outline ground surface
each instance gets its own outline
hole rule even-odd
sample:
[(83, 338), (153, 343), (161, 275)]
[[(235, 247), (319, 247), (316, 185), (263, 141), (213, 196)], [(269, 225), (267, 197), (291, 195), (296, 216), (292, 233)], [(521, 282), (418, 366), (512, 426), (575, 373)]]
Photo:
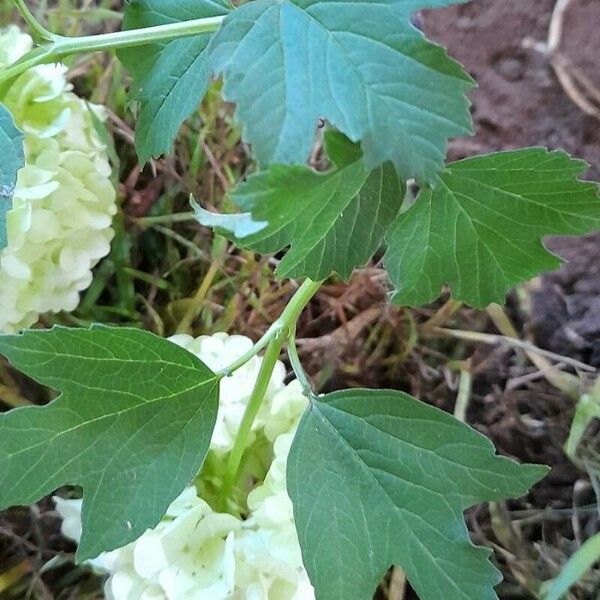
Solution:
[[(438, 333), (437, 326), (484, 334), (510, 333), (510, 323), (521, 337), (562, 356), (600, 368), (600, 234), (582, 240), (556, 239), (548, 242), (551, 249), (570, 261), (559, 272), (543, 276), (511, 294), (505, 311), (474, 312), (443, 299), (433, 305), (409, 311), (385, 306), (386, 282), (375, 264), (357, 272), (348, 286), (333, 282), (325, 286), (303, 316), (298, 334), (302, 357), (316, 385), (325, 391), (352, 385), (399, 388), (451, 412), (456, 409), (459, 381), (473, 381), (465, 397), (466, 420), (493, 439), (499, 450), (520, 460), (551, 464), (553, 472), (524, 499), (505, 504), (483, 505), (469, 511), (467, 520), (475, 541), (495, 548), (495, 559), (506, 580), (497, 590), (501, 600), (535, 598), (540, 582), (555, 575), (580, 542), (600, 528), (593, 486), (594, 468), (574, 465), (563, 452), (576, 400), (570, 384), (587, 385), (591, 376), (559, 360), (559, 367), (573, 376), (567, 380), (552, 378), (523, 353), (506, 344), (473, 343)], [(179, 224), (174, 231), (197, 248), (195, 252), (157, 226), (137, 220), (141, 217), (185, 210), (185, 199), (190, 190), (219, 206), (224, 190), (247, 169), (247, 159), (232, 127), (229, 109), (213, 102), (204, 103), (200, 116), (185, 128), (173, 158), (155, 163), (157, 178), (135, 169), (128, 125), (131, 120), (109, 79), (113, 63), (104, 58), (79, 65), (79, 73), (96, 73), (97, 78), (75, 77), (77, 88), (108, 104), (116, 114), (111, 121), (121, 159), (120, 179), (125, 233), (117, 237), (123, 245), (110, 258), (155, 275), (168, 286), (132, 282), (123, 287), (123, 271), (109, 272), (102, 294), (85, 302), (75, 318), (85, 320), (131, 321), (163, 334), (171, 334), (191, 307), (193, 319), (189, 332), (197, 334), (223, 329), (258, 337), (279, 311), (293, 285), (280, 287), (272, 280), (272, 265), (245, 254), (215, 251), (207, 235), (195, 225)], [(561, 147), (591, 163), (587, 176), (600, 181), (600, 121), (573, 102), (559, 81), (548, 54), (543, 52), (555, 0), (483, 0), (421, 15), (424, 30), (467, 67), (480, 86), (472, 95), (476, 135), (472, 139), (451, 141), (449, 159), (529, 145)], [(48, 501), (34, 507), (11, 510), (0, 517), (0, 574), (21, 563), (26, 577), (5, 598), (100, 598), (96, 580), (70, 563), (71, 546), (57, 534), (57, 520)], [(582, 72), (600, 88), (600, 0), (573, 0), (564, 17), (559, 52), (571, 71)], [(600, 599), (600, 570), (593, 570), (571, 596), (579, 600)], [(397, 572), (392, 593), (382, 588), (378, 598), (414, 599), (409, 587), (400, 585)], [(215, 266), (210, 292), (199, 299), (195, 291), (209, 272), (209, 264)], [(203, 158), (194, 174), (183, 168), (200, 145)], [(596, 452), (594, 429), (588, 432), (586, 449)], [(52, 557), (56, 566), (42, 571), (42, 565)], [(105, 308), (119, 306), (118, 314)]]

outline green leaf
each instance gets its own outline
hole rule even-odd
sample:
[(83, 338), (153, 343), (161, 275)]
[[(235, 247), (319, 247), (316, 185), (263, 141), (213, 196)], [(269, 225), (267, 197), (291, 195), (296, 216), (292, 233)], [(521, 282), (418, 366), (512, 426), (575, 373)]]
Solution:
[(461, 511), (478, 502), (522, 495), (547, 472), (547, 468), (533, 465), (520, 466), (511, 460), (494, 455), (493, 446), (485, 437), (451, 416), (400, 392), (384, 390), (351, 390), (313, 398), (299, 425), (289, 456), (287, 481), (304, 561), (318, 600), (368, 600), (391, 564), (400, 565), (421, 600), (491, 600), (497, 597), (492, 589), (501, 577), (488, 560), (489, 550), (471, 545)]
[(224, 97), (237, 104), (237, 116), (244, 126), (244, 138), (253, 144), (254, 153), (262, 164), (304, 164), (310, 153), (318, 120), (324, 118), (354, 141), (362, 141), (367, 166), (372, 168), (387, 161), (393, 162), (402, 178), (416, 177), (431, 182), (442, 166), (448, 137), (470, 133), (471, 124), (465, 92), (472, 86), (472, 81), (459, 65), (448, 58), (444, 50), (426, 41), (418, 30), (410, 24), (410, 15), (419, 8), (451, 5), (462, 0), (355, 0), (257, 0), (243, 5), (228, 16), (210, 44), (211, 65), (216, 72), (224, 72)]
[(0, 250), (7, 246), (7, 214), (12, 206), (12, 198), (17, 180), (17, 173), (24, 165), (23, 136), (14, 123), (11, 113), (0, 103), (0, 220)]
[(232, 199), (245, 213), (235, 215), (214, 215), (196, 207), (197, 218), (202, 224), (216, 227), (239, 245), (263, 253), (274, 253), (286, 247), (290, 247), (275, 271), (279, 277), (309, 277), (315, 280), (324, 279), (334, 271), (344, 278), (348, 278), (354, 268), (364, 264), (380, 246), (386, 231), (400, 209), (404, 195), (404, 185), (389, 162), (371, 172), (366, 166), (359, 147), (337, 132), (326, 132), (326, 149), (333, 163), (332, 169), (320, 174), (307, 167), (276, 165), (250, 176), (247, 181), (237, 186), (231, 194)]
[[(120, 59), (133, 76), (131, 98), (139, 102), (139, 111), (136, 128), (136, 147), (140, 162), (145, 163), (150, 157), (171, 152), (173, 141), (183, 121), (189, 117), (197, 107), (205, 93), (209, 82), (205, 50), (212, 34), (201, 34), (171, 41), (120, 50), (118, 54)], [(128, 0), (125, 7), (123, 29), (133, 29), (183, 21), (225, 15), (229, 10), (227, 0)]]
[(417, 305), (436, 299), (444, 282), (450, 285), (453, 297), (476, 307), (483, 307), (492, 302), (503, 302), (508, 288), (541, 272), (557, 269), (561, 261), (544, 249), (540, 239), (548, 235), (578, 235), (600, 228), (600, 206), (596, 184), (581, 182), (577, 178), (586, 166), (583, 161), (573, 160), (565, 152), (533, 148), (476, 157), (450, 164), (435, 189), (425, 189), (418, 196), (412, 207), (398, 216), (387, 235), (388, 251), (385, 258), (386, 267), (397, 288), (392, 300), (398, 304)]
[(94, 326), (90, 329), (56, 328), (0, 337), (0, 350), (14, 366), (40, 383), (61, 391), (61, 395), (47, 406), (18, 408), (0, 416), (0, 508), (34, 502), (64, 484), (82, 485), (83, 489), (83, 532), (77, 558), (84, 560), (132, 541), (162, 518), (169, 504), (195, 476), (208, 450), (218, 408), (218, 378), (193, 355), (166, 340), (140, 330)]

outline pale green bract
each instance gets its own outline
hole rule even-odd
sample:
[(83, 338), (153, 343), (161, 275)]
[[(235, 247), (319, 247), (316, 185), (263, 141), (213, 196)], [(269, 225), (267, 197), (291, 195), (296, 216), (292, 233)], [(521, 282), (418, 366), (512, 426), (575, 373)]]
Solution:
[[(73, 311), (79, 303), (79, 293), (90, 285), (92, 278), (91, 270), (98, 260), (108, 254), (113, 233), (111, 226), (113, 216), (116, 212), (116, 194), (110, 179), (111, 171), (105, 146), (99, 137), (94, 124), (93, 111), (102, 116), (102, 109), (87, 104), (72, 93), (65, 77), (65, 67), (58, 65), (41, 65), (25, 73), (12, 84), (0, 100), (10, 110), (17, 125), (24, 133), (25, 167), (19, 171), (11, 209), (7, 215), (7, 245), (0, 254), (0, 330), (15, 331), (32, 325), (43, 312)], [(10, 64), (31, 47), (32, 39), (13, 26), (0, 31), (0, 67)]]
[[(89, 562), (96, 570), (109, 575), (105, 585), (107, 599), (119, 600), (312, 600), (314, 594), (303, 565), (285, 480), (287, 458), (297, 422), (307, 403), (296, 381), (284, 386), (284, 366), (280, 363), (271, 378), (266, 398), (253, 429), (254, 434), (247, 452), (262, 444), (256, 439), (264, 437), (266, 442), (265, 462), (272, 462), (267, 471), (252, 478), (262, 483), (250, 483), (247, 504), (249, 513), (246, 519), (214, 511), (194, 486), (187, 487), (169, 507), (165, 516), (155, 528), (147, 530), (134, 542), (122, 548), (103, 553)], [(231, 447), (231, 436), (237, 432), (240, 416), (256, 379), (261, 359), (257, 357), (220, 382), (219, 409), (208, 461), (220, 460)], [(253, 344), (244, 336), (217, 334), (195, 338), (185, 335), (173, 336), (170, 340), (193, 353), (214, 370), (232, 363)], [(77, 542), (81, 536), (81, 500), (67, 500), (56, 497), (56, 506), (63, 519), (62, 532)], [(213, 476), (213, 470), (204, 468), (196, 482), (202, 488), (202, 479)]]

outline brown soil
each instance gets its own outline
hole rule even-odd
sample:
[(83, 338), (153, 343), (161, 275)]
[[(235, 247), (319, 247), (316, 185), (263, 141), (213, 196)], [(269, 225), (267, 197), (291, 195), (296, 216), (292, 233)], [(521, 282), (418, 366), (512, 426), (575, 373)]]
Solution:
[[(501, 600), (530, 599), (539, 582), (554, 576), (579, 541), (600, 528), (588, 474), (576, 468), (563, 453), (575, 403), (544, 380), (522, 354), (506, 349), (425, 336), (422, 327), (443, 304), (407, 311), (385, 305), (386, 283), (378, 269), (366, 269), (355, 274), (350, 285), (327, 285), (304, 314), (298, 336), (303, 361), (317, 386), (324, 391), (356, 385), (402, 389), (445, 410), (453, 411), (457, 393), (457, 370), (448, 364), (468, 360), (474, 382), (466, 420), (493, 440), (500, 452), (524, 461), (545, 463), (553, 467), (550, 475), (525, 498), (508, 504), (477, 507), (467, 514), (474, 541), (495, 547), (495, 559), (506, 581), (497, 589)], [(547, 55), (532, 46), (546, 41), (555, 0), (479, 0), (472, 3), (424, 13), (422, 20), (426, 35), (449, 47), (450, 54), (463, 63), (480, 85), (471, 95), (476, 132), (473, 138), (451, 141), (449, 159), (537, 144), (563, 149), (590, 162), (589, 177), (600, 181), (600, 121), (582, 111), (565, 93)], [(570, 261), (558, 272), (540, 277), (529, 289), (529, 311), (512, 297), (507, 312), (520, 334), (557, 353), (600, 367), (600, 235), (591, 235), (583, 241), (564, 238), (548, 241), (548, 247)], [(0, 519), (0, 553), (29, 561), (35, 575), (45, 561), (73, 548), (57, 535), (57, 520), (48, 501), (37, 506), (5, 512)], [(573, 0), (565, 18), (560, 52), (600, 87), (600, 0)], [(95, 584), (84, 570), (64, 568), (33, 579), (34, 598), (87, 598)], [(267, 307), (273, 315), (240, 310), (232, 329), (256, 338), (280, 309), (279, 300)], [(448, 327), (498, 333), (484, 312), (461, 310), (442, 324)], [(598, 569), (572, 595), (578, 600), (600, 599), (600, 577)], [(69, 586), (74, 591), (72, 596), (51, 593)], [(414, 600), (409, 590), (404, 600)]]
[[(563, 149), (586, 160), (592, 165), (588, 174), (600, 180), (600, 121), (583, 113), (568, 97), (558, 81), (548, 57), (539, 50), (531, 47), (535, 42), (546, 43), (554, 0), (480, 0), (468, 4), (427, 12), (424, 17), (424, 30), (428, 36), (448, 47), (450, 54), (465, 65), (480, 86), (471, 95), (476, 131), (475, 138), (453, 141), (448, 158), (455, 159), (470, 155), (525, 146), (539, 145)], [(598, 0), (573, 0), (565, 15), (561, 51), (571, 63), (580, 67), (600, 87), (600, 7)]]
[[(471, 95), (476, 136), (450, 142), (449, 159), (453, 160), (480, 153), (537, 145), (564, 149), (590, 163), (586, 176), (600, 180), (600, 120), (586, 113), (570, 99), (552, 67), (550, 55), (543, 53), (555, 0), (484, 0), (423, 14), (423, 27), (427, 35), (448, 47), (450, 54), (464, 64), (480, 86)], [(573, 467), (563, 453), (574, 403), (544, 382), (532, 382), (514, 389), (512, 383), (523, 365), (509, 355), (496, 353), (488, 370), (480, 368), (467, 420), (492, 438), (499, 450), (523, 460), (544, 462), (552, 466), (551, 474), (533, 490), (527, 502), (511, 508), (525, 511), (527, 518), (515, 520), (515, 514), (499, 510), (491, 521), (487, 509), (472, 510), (469, 524), (478, 538), (496, 546), (505, 581), (498, 591), (500, 598), (531, 598), (539, 582), (556, 573), (556, 568), (571, 552), (580, 527), (590, 534), (598, 529), (598, 518), (571, 521), (556, 516), (562, 511), (595, 499), (586, 474)], [(568, 261), (558, 272), (541, 276), (530, 287), (528, 315), (513, 309), (513, 316), (521, 317), (522, 334), (532, 334), (536, 344), (560, 353), (600, 367), (600, 235), (590, 235), (584, 239), (556, 238), (545, 242), (548, 248)], [(600, 89), (600, 0), (572, 0), (563, 16), (563, 29), (558, 51), (569, 73), (582, 72), (596, 88)], [(574, 598), (596, 600), (600, 597), (600, 586), (596, 572), (592, 572), (587, 583), (575, 591)], [(481, 358), (474, 354), (474, 367)]]

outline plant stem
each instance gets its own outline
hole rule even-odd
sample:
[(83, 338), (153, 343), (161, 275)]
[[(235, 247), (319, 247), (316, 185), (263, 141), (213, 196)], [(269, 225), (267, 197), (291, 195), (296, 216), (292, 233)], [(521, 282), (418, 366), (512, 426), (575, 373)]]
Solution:
[(236, 479), (244, 451), (247, 446), (251, 433), (253, 424), (263, 401), (275, 366), (283, 346), (290, 336), (290, 332), (294, 330), (296, 322), (303, 309), (319, 288), (322, 282), (317, 282), (307, 279), (294, 295), (280, 316), (252, 349), (237, 361), (218, 374), (222, 376), (229, 374), (257, 354), (261, 345), (268, 344), (259, 371), (256, 382), (247, 405), (231, 451), (227, 463), (224, 478), (220, 493), (220, 501), (221, 509), (226, 510), (227, 498)]
[(147, 226), (157, 224), (179, 223), (197, 221), (195, 213), (191, 212), (180, 212), (171, 214), (154, 216), (140, 217), (135, 219), (135, 223), (141, 226)]
[(244, 451), (248, 444), (254, 421), (259, 411), (266, 393), (272, 374), (282, 348), (287, 339), (288, 331), (284, 329), (279, 331), (270, 341), (262, 361), (257, 378), (237, 433), (235, 438), (233, 447), (228, 458), (222, 487), (220, 491), (220, 499), (222, 508), (227, 510), (227, 498), (236, 479)]
[(295, 341), (295, 331), (291, 331), (288, 337), (287, 350), (288, 348), (288, 357), (295, 375), (301, 386), (304, 393), (307, 397), (313, 397), (314, 393), (308, 377), (305, 372), (300, 361)]
[(145, 28), (126, 30), (110, 33), (89, 36), (71, 37), (57, 36), (55, 54), (59, 57), (82, 53), (146, 45), (153, 42), (166, 41), (171, 39), (207, 33), (213, 33), (218, 29), (225, 16), (217, 16), (152, 26)]
[(205, 33), (211, 33), (217, 31), (225, 16), (210, 17), (160, 25), (149, 27), (88, 36), (71, 37), (59, 36), (45, 30), (34, 18), (29, 11), (22, 12), (23, 0), (14, 0), (24, 18), (38, 36), (47, 39), (49, 43), (39, 47), (26, 54), (18, 61), (0, 73), (0, 84), (8, 82), (30, 68), (40, 64), (56, 62), (70, 55), (137, 46)]
[(280, 316), (269, 328), (266, 332), (252, 348), (238, 359), (216, 374), (221, 377), (229, 376), (236, 370), (245, 364), (253, 357), (266, 347), (274, 336), (283, 329), (293, 330), (295, 324), (300, 313), (321, 286), (323, 282), (315, 282), (307, 278), (305, 281), (290, 300), (286, 307)]
[(37, 20), (31, 12), (24, 1), (25, 0), (12, 0), (15, 6), (23, 19), (32, 31), (32, 36), (35, 42), (44, 41), (53, 41), (56, 36), (43, 27)]
[(199, 314), (203, 303), (216, 276), (227, 251), (227, 246), (223, 245), (223, 250), (218, 257), (213, 260), (210, 265), (200, 285), (183, 316), (175, 332), (187, 334), (191, 330), (193, 321)]

